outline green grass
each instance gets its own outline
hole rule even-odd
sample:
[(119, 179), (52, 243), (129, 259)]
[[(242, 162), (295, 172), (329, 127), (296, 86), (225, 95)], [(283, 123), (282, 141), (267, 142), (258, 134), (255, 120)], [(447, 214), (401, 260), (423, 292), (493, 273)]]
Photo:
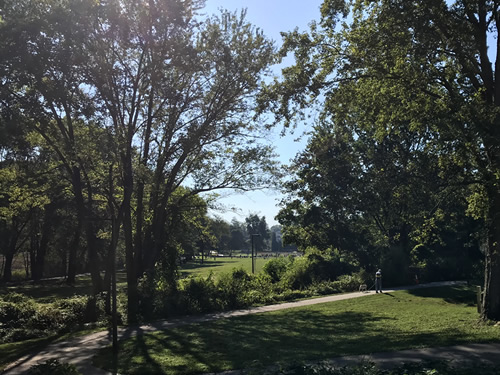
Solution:
[[(480, 323), (473, 303), (475, 296), (473, 291), (464, 287), (444, 287), (411, 291), (402, 291), (292, 309), (220, 320), (207, 323), (185, 326), (136, 337), (123, 342), (121, 346), (118, 371), (130, 374), (190, 374), (246, 368), (256, 365), (266, 366), (278, 362), (284, 364), (298, 361), (327, 359), (338, 356), (362, 354), (422, 347), (445, 346), (471, 342), (500, 341), (500, 328)], [(95, 363), (101, 367), (110, 369), (111, 350), (107, 347), (96, 356)]]
[[(251, 258), (225, 257), (210, 257), (205, 259), (202, 265), (199, 260), (189, 262), (181, 266), (180, 272), (183, 277), (190, 276), (198, 276), (207, 277), (211, 271), (215, 274), (226, 273), (230, 272), (235, 268), (242, 268), (249, 273), (251, 273)], [(263, 266), (268, 260), (264, 258), (255, 258), (255, 273), (260, 272)]]
[[(77, 295), (92, 295), (92, 284), (90, 276), (78, 276), (75, 285), (68, 285), (65, 281), (60, 279), (52, 280), (44, 280), (37, 284), (30, 282), (26, 282), (11, 286), (0, 285), (0, 294), (15, 293), (19, 293), (35, 299), (39, 303), (49, 303), (54, 302), (55, 299), (71, 297)], [(123, 272), (117, 272), (117, 288), (123, 288), (126, 286), (126, 274)]]

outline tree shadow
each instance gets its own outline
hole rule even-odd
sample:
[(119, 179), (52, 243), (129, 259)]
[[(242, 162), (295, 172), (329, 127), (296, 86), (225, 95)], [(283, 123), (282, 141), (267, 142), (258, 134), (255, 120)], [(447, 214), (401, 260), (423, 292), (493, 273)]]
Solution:
[(471, 306), (475, 305), (476, 301), (476, 294), (472, 286), (460, 285), (455, 286), (447, 286), (428, 288), (415, 288), (407, 291), (409, 294), (420, 297), (427, 298), (440, 298), (449, 303), (454, 304), (462, 304), (466, 305)]
[[(378, 351), (383, 341), (385, 350), (396, 350), (414, 345), (416, 341), (423, 346), (445, 345), (450, 339), (459, 340), (460, 332), (450, 332), (444, 336), (439, 332), (416, 334), (410, 334), (407, 330), (399, 331), (395, 328), (389, 332), (379, 330), (377, 323), (382, 320), (396, 320), (394, 318), (363, 312), (346, 311), (339, 313), (305, 310), (292, 310), (273, 315), (271, 319), (269, 313), (238, 317), (205, 323), (198, 323), (158, 332), (145, 338), (140, 336), (128, 342), (125, 357), (120, 360), (122, 369), (135, 369), (136, 373), (169, 373), (184, 374), (218, 372), (230, 369), (240, 369), (275, 364), (277, 357), (287, 364), (298, 361), (327, 359), (350, 354), (370, 354)], [(163, 352), (163, 357), (176, 360), (158, 362), (158, 354)], [(133, 357), (140, 357), (141, 365), (133, 362)]]

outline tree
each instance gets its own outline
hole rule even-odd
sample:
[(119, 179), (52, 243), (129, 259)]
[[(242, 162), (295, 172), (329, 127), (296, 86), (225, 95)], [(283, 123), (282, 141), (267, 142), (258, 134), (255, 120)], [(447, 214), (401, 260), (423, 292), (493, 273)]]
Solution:
[(27, 163), (21, 163), (8, 166), (2, 165), (0, 172), (0, 217), (0, 231), (2, 232), (1, 251), (5, 258), (5, 262), (3, 272), (3, 281), (11, 281), (12, 273), (12, 263), (15, 255), (30, 239), (29, 226), (34, 214), (35, 210), (43, 210), (44, 206), (51, 204), (45, 192), (48, 186), (38, 185), (38, 181), (27, 171), (29, 162)]
[[(169, 233), (164, 230), (168, 218), (167, 203), (175, 190), (189, 178), (194, 182), (189, 194), (225, 188), (247, 189), (268, 184), (268, 176), (274, 173), (271, 149), (254, 142), (260, 125), (251, 119), (252, 99), (257, 91), (260, 78), (274, 58), (272, 43), (245, 21), (244, 17), (224, 12), (218, 17), (211, 17), (201, 24), (193, 17), (199, 2), (129, 0), (108, 2), (102, 5), (105, 11), (94, 11), (99, 21), (87, 32), (90, 36), (81, 48), (81, 59), (86, 62), (84, 69), (87, 83), (95, 88), (95, 101), (117, 140), (123, 187), (123, 224), (126, 253), (129, 301), (129, 317), (133, 320), (137, 296), (137, 276), (152, 271), (155, 263), (167, 248)], [(138, 204), (134, 211), (132, 205), (133, 197)], [(145, 189), (147, 181), (150, 189)]]
[[(297, 64), (283, 70), (284, 80), (270, 86), (260, 103), (271, 102), (278, 119), (289, 123), (317, 98), (324, 98), (323, 117), (330, 118), (335, 125), (348, 126), (356, 125), (374, 128), (375, 141), (391, 137), (405, 127), (421, 134), (432, 133), (432, 141), (424, 150), (439, 156), (440, 174), (453, 176), (452, 184), (478, 187), (468, 200), (477, 208), (484, 207), (476, 216), (484, 216), (487, 228), (485, 263), (485, 280), (482, 316), (486, 319), (500, 320), (500, 216), (499, 162), (500, 144), (499, 124), (500, 88), (498, 84), (500, 49), (488, 52), (488, 44), (499, 37), (498, 1), (478, 0), (461, 0), (451, 3), (444, 1), (346, 1), (326, 0), (321, 7), (322, 17), (319, 24), (313, 23), (309, 34), (301, 34), (296, 31), (286, 35), (282, 54), (294, 50)], [(496, 60), (494, 69), (490, 60), (491, 56)], [(350, 22), (340, 22), (350, 16)]]
[[(286, 240), (299, 244), (302, 251), (311, 245), (325, 251), (333, 246), (344, 256), (355, 257), (361, 267), (368, 269), (383, 267), (386, 271), (388, 281), (396, 283), (408, 283), (410, 275), (402, 270), (414, 269), (428, 277), (438, 277), (438, 267), (430, 267), (431, 263), (453, 249), (457, 258), (463, 258), (458, 249), (471, 242), (470, 237), (482, 223), (465, 217), (465, 208), (467, 204), (463, 187), (450, 186), (449, 181), (441, 178), (438, 173), (437, 158), (423, 151), (427, 140), (406, 128), (397, 135), (375, 142), (368, 130), (353, 126), (348, 129), (325, 122), (316, 126), (305, 150), (297, 156), (290, 170), (292, 178), (285, 184), (286, 194), (278, 218), (285, 227)], [(444, 234), (452, 228), (456, 230), (456, 241), (443, 244)], [(425, 245), (441, 251), (423, 253), (415, 250)], [(452, 277), (464, 277), (463, 273), (448, 273)], [(476, 250), (480, 247), (477, 240), (472, 243)], [(457, 235), (465, 229), (468, 235)], [(464, 266), (468, 260), (463, 259), (460, 264)]]
[[(71, 184), (77, 218), (69, 259), (68, 281), (74, 281), (77, 251), (84, 233), (88, 260), (95, 292), (102, 289), (100, 267), (109, 263), (121, 229), (124, 243), (127, 273), (128, 315), (131, 322), (136, 318), (138, 277), (155, 270), (156, 262), (167, 259), (170, 263), (178, 252), (170, 219), (179, 213), (171, 201), (188, 200), (203, 192), (229, 188), (243, 190), (266, 187), (277, 173), (271, 147), (260, 143), (266, 128), (254, 115), (255, 99), (262, 79), (275, 59), (273, 43), (244, 19), (245, 14), (222, 13), (202, 21), (197, 13), (204, 1), (162, 0), (114, 0), (99, 2), (91, 0), (34, 2), (30, 0), (7, 0), (1, 12), (0, 71), (2, 78), (0, 109), (3, 120), (29, 127), (43, 138), (43, 147), (49, 147), (58, 159), (60, 169)], [(175, 267), (168, 267), (171, 280), (175, 277)], [(105, 248), (99, 234), (109, 242), (109, 248)]]
[(247, 229), (248, 236), (254, 236), (253, 240), (255, 251), (264, 251), (269, 249), (268, 242), (270, 236), (270, 232), (267, 225), (266, 220), (264, 216), (260, 218), (255, 214), (253, 214), (248, 216), (245, 220)]
[(230, 225), (220, 217), (216, 217), (210, 220), (210, 230), (213, 235), (216, 239), (216, 249), (221, 252), (227, 250), (231, 250), (229, 247), (229, 243), (231, 238), (231, 234)]
[(93, 186), (89, 161), (84, 153), (89, 148), (84, 145), (85, 137), (81, 133), (92, 132), (86, 126), (91, 124), (91, 117), (94, 112), (83, 82), (81, 67), (75, 53), (75, 46), (80, 45), (87, 36), (80, 26), (86, 19), (75, 19), (75, 15), (89, 9), (91, 2), (67, 2), (50, 1), (42, 3), (23, 0), (21, 1), (7, 1), (3, 4), (0, 31), (3, 37), (1, 44), (0, 74), (4, 77), (1, 94), (2, 117), (4, 121), (28, 127), (38, 133), (57, 156), (65, 175), (71, 182), (77, 215), (77, 223), (71, 244), (68, 262), (68, 282), (74, 283), (77, 267), (77, 255), (82, 233), (85, 233), (90, 270), (95, 294), (101, 290), (100, 264), (97, 252), (97, 228), (93, 219), (95, 206)]
[(281, 251), (283, 246), (281, 238), (281, 226), (277, 225), (271, 227), (271, 251), (275, 252), (279, 252)]
[(234, 218), (231, 222), (230, 226), (231, 238), (228, 245), (231, 250), (241, 250), (248, 249), (248, 244), (246, 240), (248, 236), (245, 224), (240, 222), (235, 219)]

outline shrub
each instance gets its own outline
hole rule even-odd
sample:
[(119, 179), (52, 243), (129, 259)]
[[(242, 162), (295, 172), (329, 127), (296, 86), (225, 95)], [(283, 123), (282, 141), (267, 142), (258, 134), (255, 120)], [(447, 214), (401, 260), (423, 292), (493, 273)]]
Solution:
[(360, 284), (364, 283), (364, 280), (358, 275), (360, 274), (356, 274), (352, 275), (343, 275), (338, 277), (336, 281), (333, 282), (333, 288), (343, 292), (350, 292), (358, 290)]
[(241, 308), (249, 306), (251, 303), (248, 298), (247, 293), (250, 289), (251, 281), (250, 283), (251, 277), (244, 269), (238, 268), (240, 269), (233, 269), (233, 272), (221, 274), (217, 282), (217, 299), (222, 309), (224, 310)]
[(467, 365), (460, 367), (451, 366), (448, 362), (440, 361), (436, 362), (405, 364), (390, 370), (380, 369), (375, 364), (368, 362), (361, 362), (357, 365), (340, 367), (327, 362), (308, 364), (301, 363), (289, 365), (283, 368), (276, 370), (262, 371), (262, 369), (251, 369), (248, 373), (254, 375), (264, 373), (267, 375), (276, 375), (280, 374), (293, 375), (468, 375), (472, 373), (479, 373), (483, 375), (496, 375), (500, 373), (500, 366), (480, 365), (475, 364), (473, 368)]
[(325, 295), (338, 293), (342, 292), (342, 291), (335, 282), (329, 281), (324, 281), (317, 283), (312, 284), (309, 289), (311, 290), (313, 294), (318, 295)]
[[(90, 297), (85, 297), (77, 296), (70, 298), (58, 300), (54, 303), (48, 304), (36, 303), (33, 299), (16, 294), (7, 294), (0, 298), (0, 342), (5, 343), (47, 336), (68, 331), (84, 323), (89, 322), (89, 313), (88, 315)], [(97, 305), (98, 316), (101, 316), (103, 310), (102, 301), (93, 300), (93, 304)]]
[(277, 296), (280, 301), (288, 301), (295, 300), (308, 297), (311, 296), (311, 292), (306, 290), (286, 290)]
[(209, 274), (206, 278), (200, 277), (194, 277), (183, 280), (179, 289), (182, 295), (183, 310), (188, 313), (200, 313), (214, 310), (217, 306), (216, 297), (217, 289), (215, 285), (213, 274)]
[(279, 282), (282, 278), (291, 262), (289, 258), (283, 258), (273, 258), (267, 261), (263, 267), (262, 271), (270, 277), (273, 283)]
[(282, 278), (282, 283), (285, 288), (295, 290), (300, 289), (304, 289), (312, 283), (312, 277), (311, 262), (308, 258), (304, 257), (300, 257), (290, 264), (290, 265), (284, 274)]
[(355, 266), (350, 262), (342, 258), (339, 252), (335, 249), (329, 249), (325, 251), (321, 251), (313, 247), (306, 249), (304, 256), (298, 258), (289, 264), (286, 271), (282, 277), (282, 282), (286, 288), (303, 290), (308, 288), (311, 284), (334, 280), (341, 275), (351, 273), (355, 270)]

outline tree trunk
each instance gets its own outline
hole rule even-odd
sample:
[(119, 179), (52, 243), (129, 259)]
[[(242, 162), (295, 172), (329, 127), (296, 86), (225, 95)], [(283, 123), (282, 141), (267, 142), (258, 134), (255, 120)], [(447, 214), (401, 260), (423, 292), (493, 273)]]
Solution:
[(12, 279), (12, 265), (15, 251), (12, 251), (10, 245), (6, 255), (5, 256), (5, 264), (4, 268), (3, 281), (6, 282), (10, 282)]
[(127, 278), (127, 287), (128, 301), (127, 306), (128, 324), (137, 322), (138, 302), (139, 304), (137, 285), (137, 273), (135, 265), (132, 218), (131, 209), (131, 201), (133, 190), (133, 176), (131, 155), (131, 151), (129, 147), (125, 155), (122, 155), (123, 173), (123, 187), (124, 191), (123, 206), (123, 226), (125, 242), (125, 251)]
[(12, 281), (12, 266), (13, 260), (17, 250), (17, 245), (20, 234), (20, 230), (18, 233), (14, 228), (13, 231), (8, 242), (7, 250), (5, 256), (5, 262), (3, 280), (4, 282), (8, 282)]
[[(137, 185), (137, 196), (136, 219), (135, 249), (135, 260), (137, 277), (141, 277), (145, 270), (142, 262), (143, 260), (143, 245), (144, 237), (143, 232), (144, 210), (144, 194), (145, 184), (144, 177), (140, 176)], [(148, 110), (148, 119), (144, 138), (143, 153), (141, 163), (141, 167), (145, 170), (147, 170), (147, 163), (149, 158), (150, 142), (152, 123), (153, 95), (151, 95)]]
[(484, 295), (482, 305), (482, 319), (500, 321), (500, 191), (493, 186), (489, 193), (489, 206), (488, 243), (485, 260), (485, 274)]
[(39, 241), (36, 246), (36, 251), (32, 260), (32, 278), (34, 281), (38, 281), (42, 279), (44, 275), (44, 271), (45, 259), (47, 252), (48, 246), (52, 232), (54, 216), (54, 213), (56, 209), (56, 205), (52, 203), (45, 207), (44, 219), (41, 230), (41, 237)]
[(77, 264), (77, 251), (80, 243), (80, 239), (82, 227), (82, 222), (80, 217), (77, 213), (77, 224), (73, 238), (70, 243), (69, 248), (68, 255), (65, 259), (67, 264), (67, 273), (66, 282), (69, 284), (74, 284), (76, 280)]
[(88, 258), (92, 282), (94, 295), (96, 295), (102, 291), (102, 279), (100, 273), (100, 267), (101, 263), (98, 256), (95, 231), (95, 228), (92, 222), (87, 218), (86, 221), (86, 233), (88, 252), (89, 260)]

